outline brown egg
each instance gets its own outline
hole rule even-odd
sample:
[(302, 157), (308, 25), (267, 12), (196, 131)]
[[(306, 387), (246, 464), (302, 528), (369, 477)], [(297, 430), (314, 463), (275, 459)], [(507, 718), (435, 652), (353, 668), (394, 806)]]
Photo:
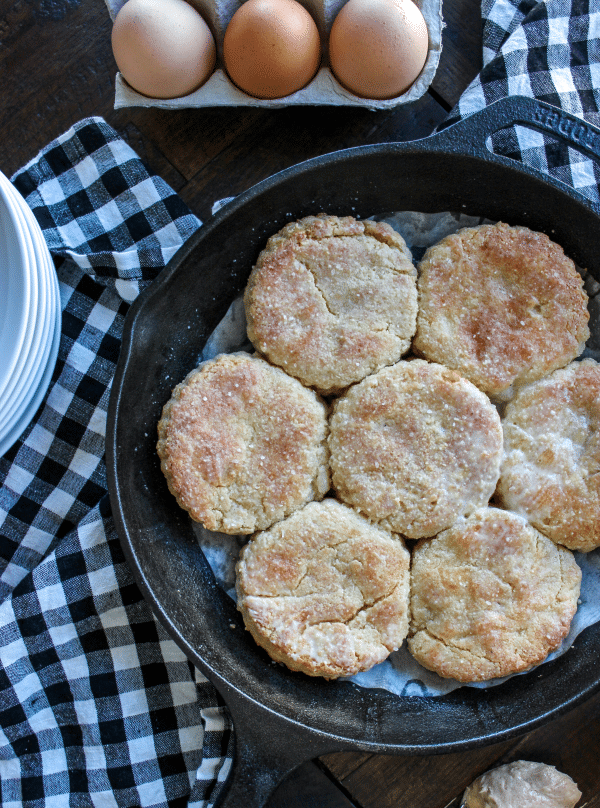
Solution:
[(213, 71), (216, 59), (216, 47), (210, 29), (199, 13), (186, 0), (128, 0), (117, 15), (112, 30), (112, 49), (118, 68), (129, 85), (142, 94), (154, 98), (173, 98), (187, 95), (203, 84)]
[(316, 24), (307, 10), (295, 0), (246, 0), (233, 16), (225, 32), (223, 51), (225, 66), (230, 78), (240, 89), (253, 96), (266, 99), (279, 98), (293, 93), (308, 84), (318, 70), (321, 54), (320, 38)]
[(422, 13), (412, 0), (348, 0), (334, 20), (329, 37), (329, 58), (332, 71), (340, 83), (356, 95), (374, 99), (394, 98), (405, 92), (418, 76), (426, 61), (428, 50), (428, 31)]

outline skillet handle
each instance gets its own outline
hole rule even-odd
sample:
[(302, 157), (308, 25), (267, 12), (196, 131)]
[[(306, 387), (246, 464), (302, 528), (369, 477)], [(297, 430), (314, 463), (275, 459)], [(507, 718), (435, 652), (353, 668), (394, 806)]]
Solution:
[(295, 769), (303, 763), (328, 752), (341, 750), (344, 745), (335, 742), (334, 738), (326, 736), (274, 715), (268, 710), (230, 689), (221, 682), (218, 687), (227, 704), (231, 714), (235, 731), (235, 754), (224, 792), (214, 808), (264, 808), (278, 785)]
[(486, 145), (487, 138), (496, 132), (511, 125), (520, 124), (551, 135), (587, 156), (600, 165), (600, 130), (581, 119), (556, 107), (529, 97), (521, 96), (509, 96), (495, 102), (478, 112), (426, 139), (426, 141), (435, 141), (435, 149), (442, 147), (447, 150), (463, 153), (502, 163), (514, 164), (514, 160), (490, 152)]

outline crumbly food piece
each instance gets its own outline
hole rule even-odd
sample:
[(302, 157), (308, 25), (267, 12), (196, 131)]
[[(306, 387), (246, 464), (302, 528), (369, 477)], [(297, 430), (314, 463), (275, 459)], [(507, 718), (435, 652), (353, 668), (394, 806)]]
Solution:
[(313, 391), (264, 360), (244, 353), (219, 356), (201, 365), (176, 387), (159, 423), (157, 449), (168, 485), (181, 507), (210, 530), (233, 534), (248, 534), (267, 527), (310, 500), (322, 498), (329, 488), (326, 406)]
[(471, 784), (464, 793), (461, 808), (575, 808), (582, 795), (573, 779), (553, 766), (544, 763), (519, 760), (503, 765), (484, 773)]
[(571, 363), (567, 368), (555, 371), (551, 376), (523, 388), (507, 407), (503, 420), (505, 451), (498, 488), (499, 501), (507, 508), (523, 515), (539, 530), (553, 540), (574, 550), (589, 551), (600, 546), (600, 365), (591, 359)]
[(373, 526), (351, 509), (328, 497), (321, 502), (310, 503), (267, 531), (257, 534), (243, 549), (237, 569), (238, 606), (253, 637), (273, 658), (294, 670), (331, 679), (363, 671), (382, 661), (402, 644), (408, 628), (409, 554), (401, 538)]
[(516, 387), (540, 378), (565, 365), (581, 353), (589, 336), (587, 299), (582, 280), (573, 262), (543, 233), (499, 223), (463, 229), (443, 239), (427, 251), (419, 267), (419, 311), (416, 336), (413, 345), (416, 352), (430, 359), (455, 369), (496, 400), (508, 400)]
[(333, 485), (341, 499), (357, 508), (382, 526), (411, 538), (431, 536), (448, 527), (460, 516), (487, 504), (496, 487), (502, 453), (502, 431), (498, 412), (485, 395), (457, 373), (442, 366), (417, 359), (387, 367), (352, 387), (334, 404), (329, 439)]
[(550, 652), (557, 648), (567, 633), (576, 610), (582, 573), (571, 552), (542, 535), (518, 515), (495, 508), (482, 508), (432, 539), (421, 540), (413, 551), (411, 575), (411, 625), (407, 642), (409, 650), (422, 665), (442, 676), (464, 682), (483, 681), (522, 671), (544, 660)]
[(409, 251), (402, 237), (387, 224), (322, 214), (292, 222), (270, 238), (250, 276), (244, 297), (249, 338), (255, 347), (271, 361), (324, 394), (338, 392), (380, 368), (396, 361), (408, 350), (415, 331), (417, 310), (416, 273)]

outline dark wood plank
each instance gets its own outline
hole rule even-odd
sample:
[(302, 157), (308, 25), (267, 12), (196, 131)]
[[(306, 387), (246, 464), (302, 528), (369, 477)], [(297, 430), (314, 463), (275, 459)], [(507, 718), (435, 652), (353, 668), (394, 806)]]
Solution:
[(221, 154), (227, 150), (233, 143), (240, 143), (243, 147), (264, 118), (265, 111), (252, 108), (227, 108), (184, 110), (164, 110), (148, 108), (132, 108), (120, 111), (129, 116), (146, 138), (150, 139), (172, 164), (189, 180), (213, 161), (218, 161)]
[[(211, 161), (197, 173), (181, 192), (182, 198), (201, 218), (206, 219), (214, 201), (240, 193), (259, 181), (283, 169), (320, 154), (361, 144), (399, 140), (410, 140), (430, 134), (434, 127), (447, 116), (445, 110), (427, 94), (415, 104), (389, 112), (374, 112), (362, 109), (326, 107), (310, 115), (302, 108), (288, 108), (273, 112), (261, 112), (261, 116), (242, 140), (238, 139), (224, 149), (217, 159)], [(247, 159), (250, 153), (254, 159)]]
[(354, 808), (352, 803), (334, 781), (324, 773), (321, 767), (310, 760), (298, 768), (280, 785), (268, 801), (266, 808)]
[(152, 171), (162, 177), (175, 191), (179, 192), (187, 182), (186, 177), (166, 158), (153, 138), (142, 131), (137, 124), (137, 116), (128, 110), (117, 110), (107, 115), (107, 120), (110, 124), (128, 143)]
[(320, 761), (327, 769), (332, 776), (341, 781), (347, 778), (361, 766), (375, 756), (371, 753), (359, 752), (340, 752), (321, 756)]
[(479, 0), (444, 0), (442, 10), (446, 26), (443, 32), (442, 50), (439, 66), (431, 86), (440, 99), (449, 109), (457, 103), (463, 91), (481, 69), (482, 59), (481, 13)]
[(338, 777), (337, 766), (331, 773), (339, 779), (354, 801), (366, 808), (433, 808), (443, 808), (474, 779), (473, 773), (488, 770), (510, 747), (504, 744), (476, 750), (467, 754), (461, 753), (434, 756), (412, 757), (395, 757), (384, 755), (375, 755), (347, 777)]
[(552, 765), (570, 775), (577, 783), (583, 794), (583, 801), (590, 801), (600, 795), (600, 767), (597, 763), (600, 759), (600, 693), (593, 698), (557, 720), (544, 726), (520, 739), (511, 752), (510, 759), (538, 760)]
[(553, 765), (571, 776), (578, 784), (583, 795), (581, 807), (598, 805), (600, 790), (600, 693), (590, 700), (563, 716), (521, 737), (503, 743), (455, 754), (411, 758), (374, 755), (355, 765), (356, 758), (345, 753), (323, 756), (322, 761), (334, 777), (340, 781), (352, 799), (364, 808), (451, 808), (458, 805), (465, 788), (481, 773), (500, 764), (520, 759), (535, 760)]
[(2, 171), (10, 175), (51, 140), (81, 118), (92, 115), (107, 115), (114, 105), (114, 63), (110, 46), (110, 21), (104, 3), (97, 0), (64, 0), (54, 3), (27, 3), (17, 0), (10, 10), (15, 15), (19, 8), (19, 23), (2, 42), (1, 67), (3, 77), (11, 79), (3, 81), (0, 105), (0, 127), (3, 137)]
[[(111, 22), (102, 0), (5, 0), (0, 11), (0, 70), (4, 80), (0, 100), (0, 129), (3, 139), (0, 168), (8, 176), (33, 157), (38, 150), (84, 116), (102, 115), (152, 168), (172, 186), (201, 218), (208, 219), (214, 201), (237, 194), (270, 175), (313, 156), (362, 144), (412, 140), (428, 136), (443, 119), (481, 68), (481, 31), (480, 0), (443, 0), (445, 26), (440, 64), (429, 92), (415, 103), (376, 113), (358, 108), (286, 108), (275, 110), (241, 108), (168, 111), (142, 108), (114, 109), (115, 65), (110, 45)], [(358, 751), (326, 755), (317, 763), (306, 764), (291, 775), (272, 798), (270, 808), (335, 808), (457, 808), (464, 788), (481, 772), (502, 762), (523, 758), (552, 763), (575, 778), (584, 794), (580, 808), (600, 808), (600, 694), (568, 714), (523, 737), (487, 747), (449, 755), (418, 757), (375, 755)]]

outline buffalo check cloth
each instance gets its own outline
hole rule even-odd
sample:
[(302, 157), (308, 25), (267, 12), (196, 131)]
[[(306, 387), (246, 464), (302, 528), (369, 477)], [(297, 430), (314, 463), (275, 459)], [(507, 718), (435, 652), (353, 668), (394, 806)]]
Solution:
[[(213, 688), (165, 633), (142, 598), (125, 561), (112, 520), (106, 490), (104, 443), (107, 404), (128, 306), (200, 224), (162, 179), (149, 173), (134, 153), (101, 118), (84, 119), (50, 145), (12, 178), (41, 225), (52, 254), (60, 281), (63, 321), (58, 361), (49, 391), (32, 423), (0, 463), (0, 802), (4, 808), (151, 808), (210, 808), (219, 798), (231, 764), (233, 734), (229, 719)], [(483, 0), (483, 68), (448, 118), (449, 124), (508, 94), (530, 95), (600, 125), (600, 0)], [(494, 136), (494, 149), (546, 171), (599, 202), (598, 166), (580, 153), (531, 130), (515, 127)]]
[[(500, 98), (517, 95), (532, 97), (551, 104), (600, 127), (600, 0), (550, 0), (546, 3), (530, 0), (482, 0), (483, 42), (483, 69), (461, 96), (457, 105), (443, 125), (448, 125), (481, 109)], [(521, 126), (513, 126), (492, 136), (492, 147), (495, 152), (521, 161), (550, 175), (574, 188), (591, 201), (600, 204), (600, 158), (594, 162), (580, 152), (552, 137)]]
[(104, 447), (107, 405), (129, 304), (201, 224), (162, 179), (150, 174), (133, 151), (102, 119), (86, 119), (50, 145), (12, 179), (27, 201), (41, 226), (57, 267), (63, 313), (59, 354), (49, 391), (32, 424), (0, 462), (0, 800), (2, 808), (66, 808), (70, 806), (113, 808), (162, 806), (200, 808), (215, 803), (230, 766), (232, 734), (228, 718), (211, 685), (190, 663), (158, 623), (138, 590), (121, 550), (107, 498)]

